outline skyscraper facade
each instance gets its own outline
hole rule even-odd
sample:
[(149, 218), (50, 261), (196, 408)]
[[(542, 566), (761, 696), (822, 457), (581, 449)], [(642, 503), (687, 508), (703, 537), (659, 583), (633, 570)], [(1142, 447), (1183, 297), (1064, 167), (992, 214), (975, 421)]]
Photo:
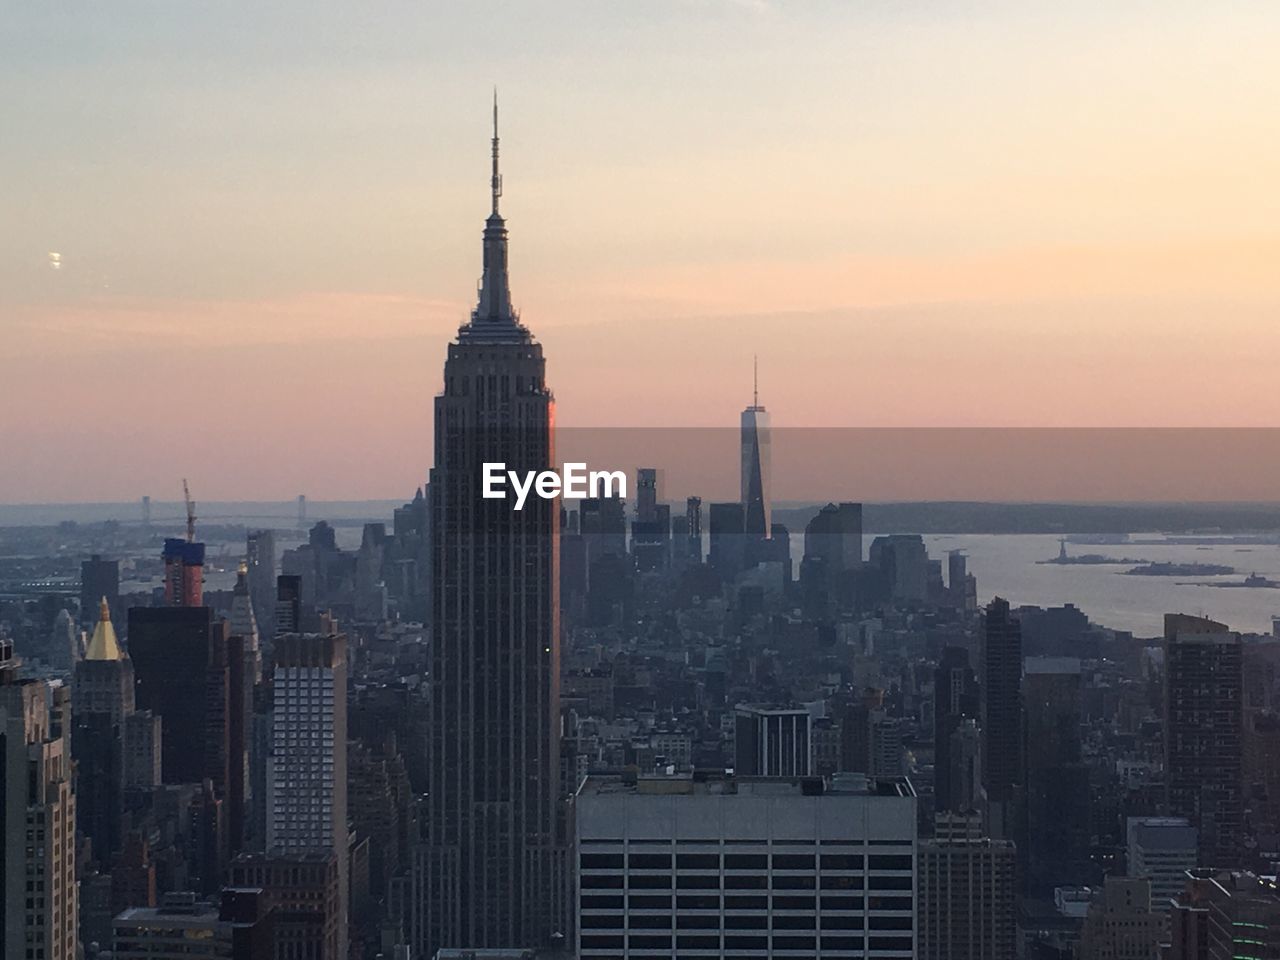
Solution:
[(837, 775), (831, 779), (691, 776), (622, 777), (587, 776), (577, 794), (578, 958), (649, 957), (872, 957), (899, 960), (916, 957), (916, 798), (909, 780)]
[(110, 616), (109, 606), (105, 598), (100, 603), (100, 615), (82, 660), (76, 664), (72, 689), (74, 726), (71, 739), (75, 770), (78, 821), (80, 831), (91, 840), (91, 855), (99, 864), (109, 865), (122, 840), (121, 829), (125, 783), (127, 722), (135, 707), (134, 675), (131, 663), (118, 644)]
[(136, 678), (136, 704), (139, 709), (152, 711), (163, 722), (162, 771), (164, 782), (173, 784), (201, 782), (227, 755), (226, 695), (230, 685), (228, 660), (218, 652), (227, 644), (228, 627), (225, 621), (216, 620), (211, 608), (200, 606), (136, 607), (129, 609), (129, 651)]
[(540, 471), (554, 468), (554, 401), (546, 381), (543, 351), (511, 305), (507, 266), (507, 230), (499, 209), (497, 107), (492, 147), (492, 209), (484, 229), (484, 266), (477, 307), (448, 348), (442, 393), (435, 400), (434, 465), (430, 473), (432, 593), (434, 628), (431, 669), (432, 709), (427, 816), (429, 850), (421, 889), (425, 902), (415, 951), (429, 957), (440, 947), (538, 946), (561, 930), (555, 891), (563, 875), (559, 791), (559, 504), (533, 497), (517, 512), (507, 500), (482, 498), (483, 463), (503, 462), (510, 471)]
[(166, 605), (177, 606), (198, 607), (203, 604), (203, 567), (205, 556), (205, 544), (177, 538), (166, 538), (163, 549), (164, 572), (164, 596)]
[(1083, 711), (1081, 661), (1067, 657), (1034, 657), (1024, 660), (1023, 699), (1025, 738), (1024, 785), (1025, 809), (1024, 882), (1031, 895), (1050, 896), (1055, 887), (1085, 885), (1095, 880), (1089, 854), (1091, 820), (1090, 769), (1082, 754)]
[(982, 704), (982, 749), (983, 785), (987, 796), (989, 827), (992, 836), (999, 839), (1016, 839), (1016, 800), (1025, 780), (1023, 770), (1023, 725), (1021, 692), (1023, 663), (1021, 625), (1011, 613), (1008, 601), (996, 596), (986, 608), (984, 626)]
[(5, 959), (74, 960), (78, 957), (78, 888), (75, 863), (75, 811), (70, 744), (70, 700), (68, 688), (41, 680), (20, 679), (10, 641), (0, 638), (0, 765), (4, 766), (0, 784), (0, 941)]
[(1095, 900), (1090, 904), (1081, 932), (1081, 940), (1077, 953), (1080, 960), (1116, 960), (1120, 958), (1149, 958), (1159, 955), (1159, 947), (1166, 919), (1152, 908), (1150, 881), (1144, 878), (1107, 876), (1100, 892), (1095, 892)]
[(651, 522), (657, 519), (657, 507), (659, 500), (659, 472), (656, 468), (648, 467), (641, 467), (636, 470), (637, 484), (637, 497), (636, 520), (640, 522)]
[(1016, 852), (1013, 843), (979, 836), (938, 838), (919, 842), (918, 852), (919, 957), (923, 960), (1012, 960), (1016, 955)]
[(1196, 829), (1186, 818), (1129, 817), (1126, 826), (1126, 860), (1128, 876), (1149, 879), (1153, 909), (1166, 913), (1171, 909), (1173, 901), (1185, 888), (1187, 871), (1195, 867), (1198, 854), (1198, 837)]
[(119, 603), (119, 562), (115, 560), (104, 560), (99, 554), (95, 554), (81, 563), (80, 612), (80, 623), (86, 629), (93, 629), (98, 618), (100, 602), (105, 599), (114, 616), (118, 617)]
[(726, 581), (732, 581), (743, 571), (746, 556), (744, 508), (741, 503), (734, 502), (710, 503), (708, 512), (709, 530), (709, 544), (708, 561)]
[(1165, 616), (1166, 665), (1165, 736), (1167, 808), (1170, 815), (1188, 818), (1199, 830), (1201, 866), (1226, 867), (1237, 865), (1243, 854), (1242, 742), (1243, 726), (1243, 667), (1241, 640), (1223, 624), (1202, 618), (1183, 615)]
[(812, 718), (805, 708), (773, 708), (762, 706), (739, 705), (735, 712), (735, 775), (740, 776), (770, 776), (793, 777), (810, 775), (812, 754)]
[(284, 634), (276, 638), (273, 690), (272, 751), (268, 759), (266, 844), (268, 856), (292, 861), (316, 855), (336, 857), (338, 884), (338, 945), (341, 956), (346, 943), (347, 837), (347, 670), (345, 637), (334, 629), (322, 634)]
[(966, 777), (954, 776), (957, 783), (953, 784), (953, 773), (958, 774), (959, 770), (952, 753), (953, 738), (966, 719), (977, 720), (979, 713), (979, 695), (977, 681), (970, 664), (968, 651), (962, 647), (949, 646), (943, 649), (938, 668), (935, 672), (935, 704), (934, 709), (935, 731), (935, 774), (934, 783), (935, 811), (965, 813), (971, 809), (970, 799), (973, 793), (964, 789)]
[(741, 457), (740, 488), (745, 524), (745, 532), (748, 536), (765, 539), (771, 535), (771, 443), (769, 414), (759, 402), (757, 381), (752, 404), (742, 411), (740, 423), (740, 453)]
[(687, 558), (694, 563), (701, 563), (703, 554), (702, 537), (702, 501), (700, 497), (691, 496), (686, 499), (685, 524), (685, 545)]
[(257, 530), (247, 534), (246, 561), (248, 568), (248, 583), (254, 617), (260, 630), (270, 637), (274, 631), (273, 623), (276, 592), (276, 552), (274, 532), (270, 530)]

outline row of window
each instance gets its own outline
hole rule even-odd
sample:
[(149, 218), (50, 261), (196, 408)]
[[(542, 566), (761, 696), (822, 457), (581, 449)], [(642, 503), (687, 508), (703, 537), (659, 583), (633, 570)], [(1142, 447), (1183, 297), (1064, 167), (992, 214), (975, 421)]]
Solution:
[[(703, 949), (785, 950), (819, 950), (835, 950), (847, 951), (864, 949), (864, 939), (860, 936), (804, 936), (759, 936), (727, 935), (723, 937), (702, 935), (681, 935), (674, 938), (676, 949)], [(584, 951), (605, 948), (640, 950), (672, 950), (673, 937), (657, 935), (631, 935), (626, 937), (615, 935), (584, 934), (580, 938), (580, 945)], [(910, 936), (872, 936), (865, 940), (865, 949), (885, 951), (906, 951), (909, 957), (914, 943)]]
[[(578, 880), (581, 889), (621, 889), (642, 890), (671, 889), (673, 885), (678, 889), (768, 890), (783, 887), (766, 876), (747, 874), (740, 875), (648, 874), (582, 874)], [(817, 879), (819, 889), (826, 890), (910, 890), (914, 885), (912, 876), (876, 876), (820, 874)]]
[[(579, 921), (583, 930), (610, 929), (626, 929), (671, 930), (673, 918), (679, 930), (718, 930), (722, 927), (721, 917), (689, 914), (674, 918), (670, 915), (633, 915), (626, 917), (620, 913), (607, 914), (584, 914)], [(817, 916), (811, 913), (807, 915), (774, 915), (754, 914), (726, 917), (722, 925), (727, 929), (817, 930)], [(904, 916), (823, 915), (821, 924), (822, 930), (859, 930), (866, 929), (888, 931), (910, 931), (913, 927), (913, 917), (909, 914)]]
[[(819, 898), (778, 896), (772, 898), (775, 909), (815, 909), (815, 900), (823, 911), (888, 911), (912, 909), (912, 898), (908, 896), (852, 896), (824, 895)], [(671, 895), (631, 894), (627, 896), (584, 893), (580, 899), (581, 910), (622, 910), (624, 905), (631, 910), (670, 910), (672, 903)], [(722, 908), (726, 911), (744, 910), (761, 911), (769, 909), (770, 897), (762, 896), (724, 896)], [(721, 898), (717, 895), (682, 895), (676, 897), (676, 908), (683, 910), (721, 910)]]
[[(909, 854), (831, 854), (823, 853), (819, 858), (813, 854), (782, 853), (768, 854), (741, 854), (725, 853), (723, 859), (723, 869), (743, 869), (764, 870), (771, 866), (775, 870), (814, 870), (819, 863), (822, 870), (852, 870), (861, 871), (865, 869), (912, 870), (914, 858)], [(672, 869), (672, 857), (670, 853), (633, 853), (626, 855), (619, 853), (584, 853), (580, 855), (580, 866), (584, 869), (619, 869), (625, 867), (632, 869)], [(675, 867), (687, 869), (720, 870), (722, 858), (719, 853), (682, 853), (675, 855)]]
[[(901, 838), (891, 839), (810, 839), (792, 838), (773, 841), (768, 839), (716, 838), (683, 838), (678, 842), (683, 846), (703, 846), (718, 847), (722, 845), (733, 848), (771, 846), (831, 846), (860, 848), (865, 846), (878, 847), (905, 847), (910, 845), (910, 840)], [(580, 845), (586, 847), (620, 847), (624, 845), (670, 847), (672, 841), (668, 839), (614, 838), (591, 838), (581, 838)]]

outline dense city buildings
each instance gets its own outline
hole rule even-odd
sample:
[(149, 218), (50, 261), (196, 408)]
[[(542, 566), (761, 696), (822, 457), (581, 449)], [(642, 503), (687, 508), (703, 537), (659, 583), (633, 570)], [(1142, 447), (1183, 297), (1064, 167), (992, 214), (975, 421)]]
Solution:
[(905, 604), (922, 604), (929, 596), (929, 560), (926, 548), (921, 535), (893, 534), (874, 537), (868, 551), (868, 559), (871, 566), (876, 572), (890, 599)]
[(308, 960), (340, 960), (348, 955), (344, 924), (346, 912), (338, 857), (333, 851), (293, 854), (243, 854), (230, 865), (231, 887), (262, 891), (265, 909), (269, 911), (273, 960), (304, 958)]
[(857, 503), (843, 502), (838, 505), (829, 502), (805, 525), (803, 541), (803, 557), (800, 569), (800, 584), (805, 611), (812, 616), (827, 617), (852, 606), (856, 596), (856, 577), (862, 563), (862, 505)]
[(232, 889), (225, 890), (219, 903), (200, 901), (191, 893), (167, 894), (158, 907), (132, 907), (121, 912), (114, 921), (113, 960), (274, 960), (272, 936), (272, 917), (261, 889)]
[(1106, 878), (1099, 896), (1089, 905), (1082, 929), (1078, 955), (1081, 960), (1152, 960), (1157, 957), (1165, 926), (1165, 917), (1152, 908), (1150, 880), (1144, 879), (1112, 876)]
[(915, 797), (909, 781), (838, 775), (827, 781), (817, 778), (750, 778), (682, 776), (591, 776), (582, 785), (576, 800), (577, 827), (578, 955), (585, 958), (625, 955), (719, 957), (739, 954), (915, 958)]
[[(194, 513), (127, 518), (0, 528), (0, 744), (4, 960), (176, 959), (343, 960), (725, 957), (1005, 960), (1250, 958), (1280, 955), (1280, 625), (1261, 635), (1185, 614), (1137, 597), (1165, 597), (1254, 617), (1277, 585), (1262, 571), (1240, 581), (1192, 551), (1270, 555), (1280, 521), (1232, 533), (1209, 508), (862, 502), (863, 475), (805, 476), (807, 501), (784, 499), (780, 435), (756, 395), (734, 425), (738, 402), (724, 397), (720, 452), (688, 464), (663, 462), (660, 442), (615, 465), (636, 491), (514, 501), (484, 496), (486, 464), (525, 474), (560, 467), (556, 411), (542, 348), (511, 303), (495, 112), (490, 194), (477, 305), (448, 345), (433, 407), (431, 465), (408, 433), (402, 446), (417, 473), (391, 501), (215, 504), (197, 542)], [(1146, 619), (1108, 625), (1130, 602)], [(335, 436), (333, 460), (351, 451)]]
[(1169, 946), (1161, 960), (1240, 960), (1244, 958), (1268, 958), (1280, 955), (1280, 894), (1274, 877), (1261, 877), (1248, 872), (1215, 870), (1210, 867), (1188, 871), (1184, 891), (1178, 898), (1170, 915), (1171, 927)]
[(741, 502), (719, 502), (710, 504), (708, 510), (709, 543), (708, 562), (725, 580), (733, 580), (744, 569), (747, 546), (744, 508)]

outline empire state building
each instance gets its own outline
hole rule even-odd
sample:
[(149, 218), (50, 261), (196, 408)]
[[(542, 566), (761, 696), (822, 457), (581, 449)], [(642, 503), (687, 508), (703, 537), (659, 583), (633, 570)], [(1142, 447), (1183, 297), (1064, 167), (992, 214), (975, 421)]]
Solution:
[(414, 939), (427, 957), (442, 947), (485, 948), (542, 946), (560, 929), (559, 756), (559, 502), (533, 497), (517, 512), (510, 500), (482, 498), (483, 463), (499, 461), (520, 472), (554, 469), (554, 400), (546, 381), (543, 351), (512, 307), (508, 277), (508, 231), (499, 210), (500, 188), (496, 99), (492, 148), (492, 208), (483, 233), (483, 274), (476, 308), (448, 348), (443, 389), (434, 406), (434, 465), (430, 473), (433, 629), (427, 845), (417, 871), (419, 912)]

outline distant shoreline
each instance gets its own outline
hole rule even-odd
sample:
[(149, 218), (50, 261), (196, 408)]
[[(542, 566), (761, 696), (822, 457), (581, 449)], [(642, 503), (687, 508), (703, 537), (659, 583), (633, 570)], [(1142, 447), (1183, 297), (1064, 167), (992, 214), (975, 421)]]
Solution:
[[(863, 533), (978, 534), (1053, 534), (1058, 536), (1160, 533), (1185, 537), (1225, 538), (1246, 537), (1241, 543), (1280, 543), (1280, 503), (1131, 503), (1109, 504), (1054, 503), (930, 502), (865, 503)], [(336, 525), (391, 521), (394, 510), (408, 500), (403, 499), (322, 501), (307, 500), (305, 518), (300, 525), (297, 501), (200, 502), (200, 523), (286, 529), (310, 525), (322, 519)], [(140, 502), (70, 504), (0, 504), (0, 527), (44, 527), (66, 522), (90, 525), (112, 521), (133, 526), (143, 523)], [(805, 525), (822, 503), (785, 503), (774, 505), (774, 520), (787, 526), (792, 535), (801, 535)], [(152, 525), (161, 528), (183, 522), (183, 506), (177, 502), (152, 501)], [(673, 516), (683, 512), (683, 503), (672, 503)]]

